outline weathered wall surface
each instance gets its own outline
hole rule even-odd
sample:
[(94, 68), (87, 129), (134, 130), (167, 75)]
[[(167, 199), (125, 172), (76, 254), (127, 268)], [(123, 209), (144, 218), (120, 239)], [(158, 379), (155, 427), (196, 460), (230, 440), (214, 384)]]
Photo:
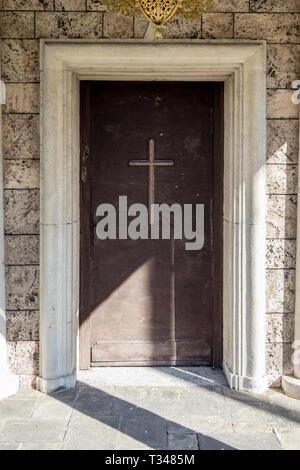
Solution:
[[(3, 108), (3, 150), (4, 158), (7, 308), (7, 334), (11, 369), (21, 375), (21, 387), (31, 386), (38, 371), (39, 321), (39, 38), (144, 38), (148, 22), (141, 18), (128, 19), (106, 13), (99, 0), (0, 0), (2, 56), (2, 78), (7, 84), (7, 104)], [(165, 37), (171, 39), (199, 38), (222, 39), (264, 39), (268, 41), (267, 85), (268, 89), (268, 113), (267, 189), (268, 205), (267, 228), (267, 300), (266, 311), (267, 333), (267, 370), (270, 377), (270, 384), (278, 385), (282, 373), (292, 373), (291, 355), (294, 330), (295, 250), (296, 224), (298, 145), (298, 107), (292, 103), (291, 83), (300, 77), (299, 0), (216, 0), (217, 10), (196, 21), (175, 18), (166, 29)]]

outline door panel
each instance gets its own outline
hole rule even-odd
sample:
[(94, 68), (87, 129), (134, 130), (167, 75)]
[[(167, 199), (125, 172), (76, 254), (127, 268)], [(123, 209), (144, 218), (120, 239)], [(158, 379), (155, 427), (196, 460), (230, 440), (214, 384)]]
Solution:
[[(81, 260), (81, 295), (86, 300), (82, 302), (81, 317), (85, 332), (81, 346), (90, 351), (91, 365), (213, 364), (215, 310), (215, 276), (217, 270), (220, 275), (222, 259), (215, 263), (214, 252), (222, 245), (221, 232), (216, 226), (221, 224), (220, 201), (216, 204), (216, 185), (222, 185), (220, 170), (215, 171), (216, 145), (220, 156), (221, 141), (216, 142), (216, 134), (222, 135), (220, 119), (216, 133), (216, 114), (221, 115), (221, 100), (216, 102), (216, 91), (220, 97), (221, 86), (212, 83), (164, 82), (90, 82), (82, 84), (81, 123), (82, 151), (88, 147), (88, 157), (81, 155), (82, 193), (81, 214), (82, 251)], [(155, 140), (155, 160), (173, 160), (174, 166), (155, 168), (155, 202), (159, 204), (205, 204), (205, 243), (200, 251), (186, 251), (185, 240), (99, 240), (96, 235), (96, 226), (99, 221), (96, 211), (99, 204), (108, 203), (118, 208), (119, 196), (128, 196), (128, 204), (141, 203), (148, 207), (148, 168), (128, 165), (131, 160), (148, 160), (150, 138)]]

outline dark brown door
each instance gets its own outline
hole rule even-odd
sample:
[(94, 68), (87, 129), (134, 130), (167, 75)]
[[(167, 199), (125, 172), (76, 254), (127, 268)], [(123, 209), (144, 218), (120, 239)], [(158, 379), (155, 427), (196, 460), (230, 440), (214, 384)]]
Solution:
[[(81, 332), (81, 367), (112, 365), (220, 365), (222, 360), (222, 129), (222, 85), (211, 83), (167, 82), (82, 82), (81, 87)], [(119, 216), (119, 196), (126, 196), (128, 207), (139, 202), (148, 208), (150, 203), (171, 205), (175, 203), (182, 207), (183, 227), (185, 218), (184, 205), (193, 205), (193, 229), (196, 225), (196, 205), (204, 204), (204, 244), (201, 250), (187, 250), (184, 229), (182, 239), (157, 239), (120, 239)], [(100, 204), (112, 204), (116, 210), (116, 239), (98, 240), (97, 225), (102, 218), (96, 215)], [(150, 172), (148, 162), (152, 159), (157, 164), (154, 177)], [(171, 226), (175, 223), (171, 216)]]

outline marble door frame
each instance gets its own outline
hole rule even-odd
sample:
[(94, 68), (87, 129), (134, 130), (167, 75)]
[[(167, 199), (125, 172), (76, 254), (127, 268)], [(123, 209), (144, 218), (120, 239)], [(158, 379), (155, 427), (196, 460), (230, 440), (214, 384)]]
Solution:
[(40, 390), (49, 393), (61, 387), (71, 387), (75, 385), (78, 370), (79, 292), (79, 82), (84, 79), (101, 80), (170, 80), (193, 81), (223, 81), (225, 85), (224, 225), (224, 371), (231, 388), (259, 393), (267, 388), (265, 369), (265, 304), (266, 190), (265, 174), (266, 160), (266, 43), (262, 41), (179, 41), (101, 40), (97, 41), (81, 40), (41, 40), (41, 217), (40, 334), (40, 373), (38, 384)]

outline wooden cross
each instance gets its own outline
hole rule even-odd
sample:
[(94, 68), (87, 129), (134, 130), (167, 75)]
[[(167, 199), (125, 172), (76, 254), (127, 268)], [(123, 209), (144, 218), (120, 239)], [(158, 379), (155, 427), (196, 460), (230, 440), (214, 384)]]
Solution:
[(149, 223), (152, 224), (153, 222), (152, 211), (152, 207), (154, 203), (155, 197), (155, 167), (163, 166), (164, 167), (169, 167), (174, 165), (174, 161), (168, 160), (163, 161), (159, 160), (155, 161), (155, 143), (154, 139), (149, 139), (149, 160), (140, 160), (130, 161), (129, 164), (131, 166), (142, 166), (149, 167), (148, 180), (148, 193), (149, 215)]

